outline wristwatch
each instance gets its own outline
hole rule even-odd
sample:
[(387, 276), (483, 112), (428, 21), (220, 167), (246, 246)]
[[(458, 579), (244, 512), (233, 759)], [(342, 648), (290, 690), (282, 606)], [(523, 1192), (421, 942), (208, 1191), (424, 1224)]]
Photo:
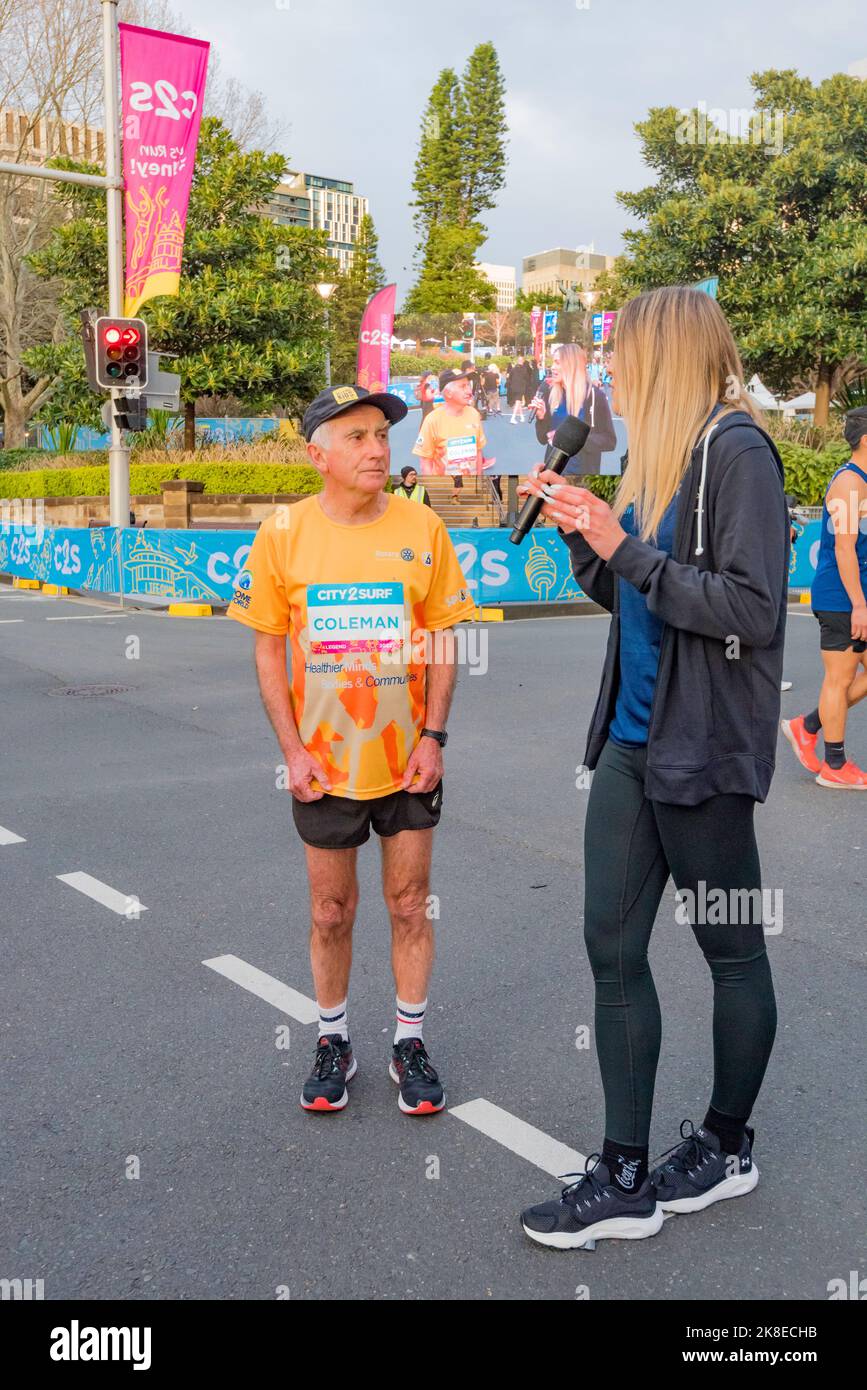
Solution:
[(424, 727), (421, 732), (420, 737), (430, 737), (439, 743), (441, 748), (445, 747), (448, 739), (448, 735), (446, 731), (437, 731)]

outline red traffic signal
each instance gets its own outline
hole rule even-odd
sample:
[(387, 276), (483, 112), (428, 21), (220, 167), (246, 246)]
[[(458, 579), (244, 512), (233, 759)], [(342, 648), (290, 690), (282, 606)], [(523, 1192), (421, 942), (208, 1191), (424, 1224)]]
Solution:
[(99, 386), (105, 389), (122, 387), (133, 390), (144, 390), (147, 384), (147, 327), (142, 319), (100, 317), (95, 324), (96, 376)]

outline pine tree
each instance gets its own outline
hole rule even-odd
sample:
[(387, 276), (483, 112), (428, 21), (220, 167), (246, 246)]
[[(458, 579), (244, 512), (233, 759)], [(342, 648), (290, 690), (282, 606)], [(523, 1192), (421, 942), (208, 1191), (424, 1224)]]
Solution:
[(459, 221), (461, 209), (461, 138), (465, 125), (464, 98), (457, 75), (450, 67), (441, 72), (432, 90), (423, 116), (413, 184), (415, 199), (413, 205), (415, 226), (420, 238), (417, 251), (422, 254), (432, 227), (439, 222)]
[(452, 68), (442, 70), (433, 88), (424, 113), (413, 184), (415, 225), (419, 236), (416, 257), (420, 275), (404, 306), (412, 312), (442, 312), (492, 308), (496, 299), (493, 290), (474, 267), (475, 256), (487, 237), (481, 217), (495, 206), (496, 194), (505, 182), (505, 134), (504, 83), (493, 43), (482, 43), (471, 54), (460, 81)]
[(463, 98), (461, 152), (462, 168), (461, 223), (478, 221), (496, 205), (496, 195), (504, 185), (506, 162), (505, 149), (507, 129), (504, 104), (505, 86), (493, 43), (484, 43), (477, 46), (469, 58), (462, 79)]
[(475, 269), (477, 252), (485, 237), (485, 230), (477, 222), (462, 226), (452, 223), (438, 223), (431, 228), (419, 279), (404, 302), (404, 311), (410, 313), (447, 313), (458, 308), (460, 312), (493, 310), (496, 303), (496, 288)]

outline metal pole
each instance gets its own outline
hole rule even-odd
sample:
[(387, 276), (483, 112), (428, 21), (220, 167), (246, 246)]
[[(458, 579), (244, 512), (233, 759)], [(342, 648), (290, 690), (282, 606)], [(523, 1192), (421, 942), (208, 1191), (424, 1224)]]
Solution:
[[(106, 174), (112, 185), (106, 192), (107, 219), (109, 316), (122, 317), (124, 291), (122, 171), (118, 93), (118, 68), (119, 64), (117, 0), (101, 0), (103, 20), (104, 107)], [(116, 527), (128, 527), (130, 505), (129, 448), (124, 445), (122, 433), (115, 421), (114, 403), (120, 393), (116, 387), (111, 390), (112, 409), (109, 467), (110, 524)]]
[(83, 174), (71, 171), (59, 170), (7, 161), (0, 161), (0, 174), (10, 174), (30, 178), (41, 178), (84, 186), (103, 188), (122, 187), (122, 180), (115, 182), (105, 176)]
[(326, 387), (330, 388), (332, 384), (331, 371), (330, 344), (328, 335), (330, 330), (329, 312), (327, 302), (324, 310), (326, 335), (325, 350), (325, 365)]

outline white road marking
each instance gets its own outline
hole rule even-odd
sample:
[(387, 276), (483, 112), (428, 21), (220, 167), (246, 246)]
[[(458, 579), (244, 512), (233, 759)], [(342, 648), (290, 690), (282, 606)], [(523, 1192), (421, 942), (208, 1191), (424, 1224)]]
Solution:
[(24, 619), (7, 619), (3, 620), (0, 620), (0, 623), (4, 624), (17, 623), (21, 623), (25, 621)]
[(70, 874), (56, 875), (58, 879), (121, 916), (134, 918), (138, 913), (148, 910), (135, 895), (124, 894), (104, 883), (87, 873), (79, 871)]
[(7, 845), (26, 842), (24, 838), (5, 828), (0, 825), (0, 845)]
[(586, 1156), (570, 1148), (505, 1110), (481, 1098), (450, 1108), (448, 1112), (528, 1161), (553, 1177), (557, 1177), (569, 1173), (584, 1173)]
[(201, 962), (210, 968), (305, 1025), (317, 1021), (319, 1016), (316, 1002), (234, 955), (224, 955)]
[(119, 612), (109, 612), (105, 613), (96, 613), (81, 615), (66, 615), (62, 616), (46, 617), (44, 621), (61, 621), (84, 620), (90, 620), (94, 618), (100, 618), (107, 617), (116, 619), (119, 615)]

